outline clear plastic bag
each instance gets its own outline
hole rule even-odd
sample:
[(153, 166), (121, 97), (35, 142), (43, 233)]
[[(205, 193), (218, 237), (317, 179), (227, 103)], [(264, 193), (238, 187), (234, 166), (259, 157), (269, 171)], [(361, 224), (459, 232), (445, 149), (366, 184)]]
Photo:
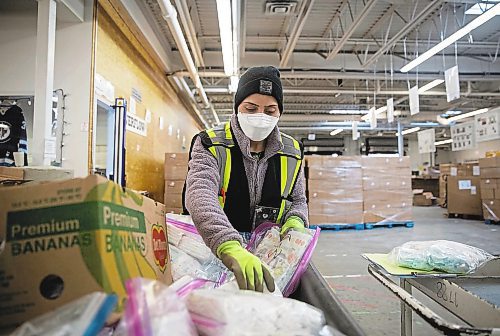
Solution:
[(210, 249), (206, 246), (201, 237), (195, 230), (193, 226), (191, 230), (189, 226), (184, 227), (167, 222), (167, 226), (168, 240), (170, 244), (175, 246), (184, 252), (195, 258), (202, 263), (208, 261), (214, 257)]
[(127, 289), (128, 299), (124, 314), (114, 334), (117, 336), (149, 336), (169, 334), (179, 336), (196, 336), (197, 332), (184, 301), (180, 298), (175, 290), (158, 281), (141, 278), (135, 278), (127, 281), (126, 285)]
[(194, 291), (187, 297), (187, 305), (196, 326), (200, 334), (209, 336), (244, 335), (318, 335), (325, 324), (324, 314), (319, 310), (303, 302), (250, 291), (241, 291), (209, 290), (203, 289)]
[(436, 241), (411, 241), (395, 248), (389, 253), (389, 260), (397, 265), (410, 268), (430, 271), (435, 270), (453, 274), (464, 274), (473, 272), (484, 263), (494, 257), (482, 249), (456, 242), (444, 240), (438, 240)]
[(195, 258), (189, 255), (183, 251), (171, 244), (169, 244), (169, 248), (171, 261), (172, 277), (175, 282), (184, 276), (196, 277), (196, 273), (202, 268), (201, 263)]
[(284, 296), (289, 296), (296, 288), (302, 275), (305, 271), (310, 260), (319, 236), (320, 229), (313, 230), (307, 229), (303, 232), (294, 230), (290, 230), (283, 238), (280, 235), (279, 226), (272, 223), (262, 223), (254, 232), (247, 248), (258, 257), (270, 270), (275, 280), (277, 287), (282, 291)]
[(96, 292), (84, 296), (81, 298), (64, 305), (53, 311), (26, 322), (13, 332), (11, 336), (55, 335), (57, 336), (74, 335), (79, 336), (96, 335), (103, 326), (107, 318), (113, 311), (117, 302), (117, 297), (114, 295), (110, 295), (100, 292)]

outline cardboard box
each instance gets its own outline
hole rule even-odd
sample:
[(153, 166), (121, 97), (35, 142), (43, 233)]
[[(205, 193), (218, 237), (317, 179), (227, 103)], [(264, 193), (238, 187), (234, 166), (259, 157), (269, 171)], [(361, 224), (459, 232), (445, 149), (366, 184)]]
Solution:
[(171, 194), (173, 193), (167, 194), (166, 192), (164, 199), (165, 207), (168, 208), (182, 208), (182, 194)]
[(335, 179), (354, 180), (361, 180), (362, 172), (361, 168), (345, 168), (341, 167), (335, 168), (330, 168), (310, 167), (308, 170), (308, 179), (313, 180), (331, 180)]
[(413, 196), (413, 205), (416, 206), (432, 206), (433, 204), (433, 199), (431, 198), (426, 197), (426, 195), (420, 194), (416, 194), (414, 195)]
[(164, 169), (165, 173), (164, 178), (166, 180), (185, 180), (187, 175), (188, 167), (186, 166), (166, 165), (165, 165)]
[(183, 210), (182, 208), (165, 208), (165, 212), (167, 213), (182, 214)]
[(371, 157), (363, 156), (361, 162), (363, 168), (379, 168), (386, 169), (389, 167), (397, 168), (395, 167), (406, 168), (410, 168), (410, 160), (409, 156), (401, 157)]
[(412, 221), (412, 207), (396, 209), (393, 209), (397, 211), (389, 211), (364, 211), (363, 216), (363, 222), (366, 223), (390, 222)]
[(0, 257), (0, 330), (10, 329), (29, 319), (51, 310), (93, 291), (116, 293), (119, 297), (119, 309), (123, 308), (126, 297), (125, 281), (130, 278), (139, 277), (158, 279), (169, 285), (172, 281), (165, 220), (165, 209), (163, 205), (125, 189), (95, 174), (86, 178), (30, 185), (9, 187), (9, 192), (0, 193), (0, 237), (6, 238), (5, 248)]
[(496, 157), (500, 157), (500, 151), (488, 151), (485, 153), (485, 157), (487, 158)]
[(189, 154), (187, 153), (165, 153), (165, 166), (185, 166), (187, 167), (189, 159)]
[(73, 170), (69, 169), (64, 169), (56, 167), (0, 167), (0, 181), (5, 180), (33, 181), (51, 181), (56, 180), (71, 179), (74, 175)]
[(367, 177), (363, 177), (363, 190), (380, 190), (397, 189), (401, 189), (405, 188), (411, 192), (411, 177), (403, 178), (397, 178), (389, 176), (384, 176), (386, 177), (381, 177), (376, 179)]
[(166, 180), (165, 183), (165, 193), (171, 194), (169, 193), (176, 194), (182, 194), (183, 189), (185, 181), (183, 180)]
[(500, 190), (496, 189), (485, 189), (481, 188), (481, 198), (482, 200), (489, 199), (495, 199), (495, 197), (497, 193), (500, 198)]
[(480, 182), (480, 178), (476, 176), (448, 176), (448, 183), (447, 193), (448, 212), (451, 214), (474, 215), (482, 215), (481, 197)]
[(329, 180), (321, 180), (307, 179), (307, 189), (311, 192), (329, 192), (336, 189), (347, 190), (351, 188), (354, 190), (362, 189), (363, 184), (361, 178), (357, 179), (343, 178), (337, 178)]
[(486, 199), (482, 201), (482, 205), (483, 217), (487, 220), (500, 221), (500, 199)]
[(363, 168), (363, 179), (367, 179), (371, 178), (374, 179), (391, 177), (396, 178), (411, 178), (412, 176), (411, 171), (408, 167), (404, 168), (394, 168), (389, 167), (385, 168)]
[(500, 167), (500, 156), (495, 156), (497, 157), (483, 158), (479, 159), (479, 166), (482, 168), (496, 168)]
[(312, 215), (321, 215), (325, 214), (330, 215), (348, 215), (352, 214), (354, 215), (362, 213), (363, 209), (363, 201), (350, 202), (328, 201), (313, 201), (309, 203), (309, 213)]
[(440, 164), (439, 167), (440, 171), (440, 175), (450, 175), (451, 171), (451, 168), (454, 167), (454, 164), (449, 163), (447, 164)]
[(322, 191), (314, 192), (310, 190), (308, 192), (309, 202), (323, 200), (329, 201), (328, 200), (342, 201), (346, 202), (347, 201), (363, 201), (363, 191), (360, 187), (358, 188), (350, 188), (346, 187), (346, 189), (333, 189), (326, 191)]
[(364, 191), (363, 198), (365, 202), (370, 203), (379, 202), (386, 203), (390, 204), (404, 202), (402, 203), (410, 204), (412, 203), (413, 195), (412, 191), (409, 189), (403, 189), (392, 190), (383, 189), (379, 190), (370, 190)]
[(363, 223), (363, 213), (359, 211), (359, 213), (347, 215), (346, 216), (338, 215), (309, 215), (309, 225), (332, 224), (359, 224)]
[(491, 178), (500, 179), (500, 167), (489, 167), (487, 168), (481, 168), (481, 177), (484, 178)]
[(315, 155), (311, 156), (306, 156), (306, 163), (307, 167), (328, 168), (338, 168), (342, 167), (353, 168), (358, 167), (356, 168), (361, 168), (361, 156), (340, 156), (336, 157), (328, 156), (320, 156)]
[(481, 178), (480, 183), (481, 189), (500, 189), (500, 179), (489, 179)]

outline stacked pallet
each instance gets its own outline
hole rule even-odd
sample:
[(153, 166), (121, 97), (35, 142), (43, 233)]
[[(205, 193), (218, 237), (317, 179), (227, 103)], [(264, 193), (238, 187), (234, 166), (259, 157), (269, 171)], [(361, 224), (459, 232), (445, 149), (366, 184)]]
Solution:
[(410, 158), (408, 157), (395, 158), (391, 157), (362, 157), (363, 192), (364, 206), (363, 217), (365, 223), (407, 222), (412, 221), (412, 200)]
[[(448, 206), (448, 183), (449, 177), (468, 177), (466, 176), (478, 177), (480, 174), (479, 165), (475, 162), (471, 163), (456, 163), (440, 164), (439, 196), (438, 204), (445, 208)], [(454, 182), (459, 179), (454, 178)]]
[(490, 158), (479, 159), (479, 163), (481, 175), (480, 186), (482, 212), (483, 216), (486, 221), (499, 222), (500, 220), (500, 157), (490, 157)]
[(351, 157), (311, 156), (306, 158), (306, 162), (308, 170), (308, 179), (309, 219), (311, 225), (329, 224), (352, 225), (362, 225), (363, 219), (363, 200), (362, 173), (360, 157)]
[(188, 168), (188, 153), (165, 153), (165, 159), (164, 172), (165, 184), (164, 203), (166, 208), (166, 212), (182, 213), (182, 192)]

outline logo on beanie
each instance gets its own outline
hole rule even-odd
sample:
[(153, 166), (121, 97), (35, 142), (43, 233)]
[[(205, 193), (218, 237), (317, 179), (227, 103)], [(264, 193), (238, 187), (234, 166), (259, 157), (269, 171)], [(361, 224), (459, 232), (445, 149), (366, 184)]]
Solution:
[(272, 82), (267, 80), (260, 80), (260, 87), (259, 91), (261, 94), (272, 95)]

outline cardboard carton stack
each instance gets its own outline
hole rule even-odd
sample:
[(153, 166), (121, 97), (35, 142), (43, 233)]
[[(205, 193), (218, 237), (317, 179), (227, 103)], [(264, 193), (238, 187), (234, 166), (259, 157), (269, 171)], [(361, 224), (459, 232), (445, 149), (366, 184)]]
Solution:
[(390, 157), (362, 157), (363, 190), (364, 206), (364, 223), (375, 223), (385, 221), (391, 221), (396, 222), (412, 220), (412, 202), (413, 194), (411, 188), (411, 173), (409, 157), (396, 158)]
[(440, 164), (440, 170), (439, 193), (439, 197), (438, 204), (443, 207), (447, 207), (448, 201), (448, 181), (450, 176), (457, 177), (476, 176), (480, 176), (480, 169), (478, 164), (474, 162), (475, 163), (465, 163), (451, 164), (453, 163), (445, 164)]
[(482, 216), (482, 210), (480, 192), (480, 177), (471, 175), (463, 176), (454, 176), (450, 175), (447, 182), (448, 214), (451, 215), (457, 215)]
[(480, 188), (483, 218), (489, 220), (497, 222), (500, 221), (500, 156), (486, 158), (478, 160), (481, 172)]
[(102, 291), (118, 294), (119, 310), (123, 308), (126, 297), (125, 281), (130, 278), (141, 277), (161, 280), (167, 284), (172, 282), (164, 209), (163, 205), (133, 192), (97, 175), (84, 178), (44, 183), (5, 187), (0, 194), (0, 237), (4, 237), (4, 248), (0, 258), (0, 334), (32, 318), (94, 291)]
[(363, 200), (362, 173), (360, 157), (351, 157), (311, 156), (306, 159), (308, 170), (308, 188), (309, 210), (310, 225), (327, 224), (360, 224), (363, 220)]
[(165, 153), (165, 165), (164, 169), (165, 173), (165, 188), (164, 201), (166, 209), (166, 212), (182, 213), (182, 192), (188, 168), (188, 161), (189, 157), (188, 153)]
[(70, 179), (74, 177), (73, 170), (69, 169), (64, 169), (57, 167), (38, 167), (34, 166), (32, 167), (0, 167), (0, 185), (4, 182), (11, 181), (17, 181), (21, 182), (30, 181), (47, 181), (67, 179)]

